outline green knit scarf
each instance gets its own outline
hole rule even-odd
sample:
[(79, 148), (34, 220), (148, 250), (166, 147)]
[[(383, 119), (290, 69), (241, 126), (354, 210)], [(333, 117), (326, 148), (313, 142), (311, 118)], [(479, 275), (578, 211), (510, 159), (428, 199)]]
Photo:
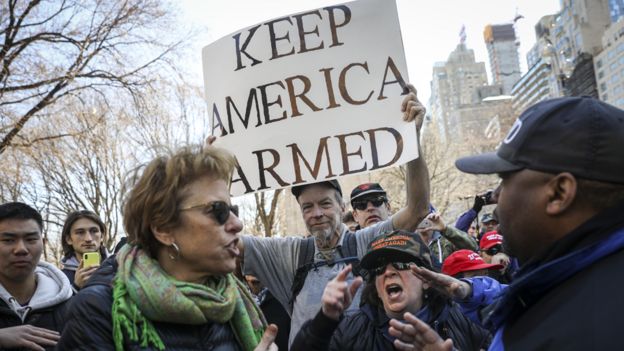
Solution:
[(165, 350), (165, 345), (151, 322), (158, 321), (194, 325), (199, 325), (211, 322), (218, 323), (229, 323), (241, 348), (252, 351), (258, 344), (267, 325), (264, 317), (245, 286), (231, 274), (211, 279), (204, 285), (180, 281), (173, 278), (162, 269), (157, 260), (152, 259), (139, 247), (127, 244), (116, 254), (119, 267), (113, 283), (113, 305), (112, 310), (113, 334), (116, 351), (123, 351), (124, 333), (132, 342), (140, 341), (141, 348), (151, 346), (159, 350)]

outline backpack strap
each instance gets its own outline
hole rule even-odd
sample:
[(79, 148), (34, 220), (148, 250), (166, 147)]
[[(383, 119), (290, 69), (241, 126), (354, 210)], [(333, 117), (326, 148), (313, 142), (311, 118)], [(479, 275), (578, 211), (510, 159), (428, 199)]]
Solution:
[(314, 243), (315, 238), (311, 236), (302, 240), (301, 243), (297, 263), (297, 267), (291, 288), (291, 298), (289, 303), (291, 311), (296, 298), (304, 285), (308, 272), (314, 263), (315, 246)]
[(356, 234), (352, 232), (346, 232), (345, 235), (344, 233), (345, 237), (343, 240), (343, 244), (341, 248), (341, 255), (345, 258), (355, 257), (356, 258), (358, 257), (357, 248), (357, 243)]
[(310, 270), (315, 270), (325, 265), (332, 266), (338, 263), (353, 264), (354, 268), (353, 272), (357, 275), (359, 271), (359, 260), (357, 254), (357, 242), (355, 234), (350, 232), (346, 232), (340, 251), (342, 258), (337, 260), (314, 262), (315, 248), (315, 237), (308, 237), (301, 242), (297, 266), (291, 289), (291, 297), (289, 304), (292, 311), (294, 303), (304, 284)]

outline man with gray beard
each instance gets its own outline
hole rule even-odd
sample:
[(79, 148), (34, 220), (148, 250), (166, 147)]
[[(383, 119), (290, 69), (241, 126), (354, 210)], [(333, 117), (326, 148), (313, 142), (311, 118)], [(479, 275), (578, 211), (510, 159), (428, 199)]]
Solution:
[[(243, 236), (241, 241), (244, 258), (244, 273), (256, 276), (273, 294), (292, 316), (289, 346), (305, 321), (314, 317), (319, 308), (324, 288), (348, 263), (355, 263), (363, 256), (370, 241), (377, 236), (399, 229), (413, 231), (429, 212), (429, 178), (427, 169), (423, 156), (407, 163), (406, 191), (407, 205), (385, 220), (353, 233), (341, 221), (345, 208), (342, 190), (337, 180), (332, 180), (292, 187), (291, 191), (296, 198), (301, 210), (304, 221), (311, 237), (260, 238), (251, 236)], [(400, 107), (405, 123), (414, 123), (419, 135), (425, 113), (425, 109), (418, 100), (413, 86), (408, 85), (409, 90)], [(359, 293), (351, 305), (353, 309), (359, 306)], [(349, 283), (354, 278), (351, 274), (348, 279)]]

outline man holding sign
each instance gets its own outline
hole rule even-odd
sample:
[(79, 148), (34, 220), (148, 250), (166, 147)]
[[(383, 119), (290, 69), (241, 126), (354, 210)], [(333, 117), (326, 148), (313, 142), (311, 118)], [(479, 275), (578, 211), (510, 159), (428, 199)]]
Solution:
[[(250, 236), (243, 236), (244, 274), (252, 274), (259, 278), (292, 315), (290, 342), (306, 320), (313, 318), (318, 309), (325, 285), (331, 280), (348, 264), (362, 257), (369, 242), (377, 236), (399, 229), (413, 231), (429, 212), (429, 184), (428, 173), (424, 159), (420, 157), (407, 163), (407, 205), (388, 219), (353, 233), (341, 222), (345, 207), (340, 186), (335, 180), (293, 187), (292, 192), (297, 197), (307, 229), (313, 235), (309, 240), (298, 237), (274, 238), (261, 238)], [(415, 89), (410, 85), (410, 92), (404, 99), (401, 106), (404, 121), (411, 124), (415, 122), (417, 133), (421, 130), (425, 110), (416, 97)], [(355, 309), (359, 304), (359, 295), (355, 295), (353, 305)], [(307, 255), (310, 247), (313, 255)], [(353, 275), (349, 275), (349, 280), (353, 279)]]

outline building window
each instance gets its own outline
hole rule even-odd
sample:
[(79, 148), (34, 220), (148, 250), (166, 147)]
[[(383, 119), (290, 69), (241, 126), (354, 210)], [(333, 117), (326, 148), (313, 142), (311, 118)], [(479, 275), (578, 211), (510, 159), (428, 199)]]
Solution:
[(601, 79), (604, 77), (604, 71), (599, 71), (598, 74), (598, 78)]
[(602, 68), (603, 62), (602, 64), (602, 59), (600, 59), (596, 61), (596, 67), (598, 68)]
[(602, 91), (606, 91), (607, 87), (606, 86), (606, 82), (605, 84), (604, 82), (600, 84), (600, 90)]
[(601, 99), (604, 101), (608, 101), (608, 96), (607, 94), (603, 94)]

